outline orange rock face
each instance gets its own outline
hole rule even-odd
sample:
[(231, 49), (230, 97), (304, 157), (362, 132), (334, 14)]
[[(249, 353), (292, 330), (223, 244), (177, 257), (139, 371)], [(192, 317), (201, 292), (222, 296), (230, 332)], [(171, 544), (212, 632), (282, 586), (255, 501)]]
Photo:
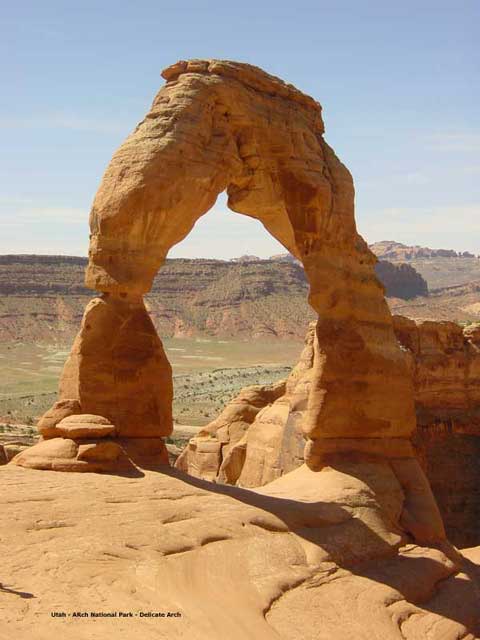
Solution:
[[(162, 73), (167, 82), (156, 97), (149, 113), (114, 156), (93, 204), (87, 284), (104, 295), (90, 302), (60, 382), (60, 401), (41, 420), (44, 440), (12, 460), (19, 466), (62, 471), (112, 471), (107, 477), (54, 478), (5, 465), (1, 483), (8, 487), (8, 509), (0, 509), (13, 553), (2, 563), (6, 579), (24, 581), (24, 586), (65, 611), (75, 611), (80, 593), (89, 612), (102, 603), (107, 610), (154, 611), (162, 595), (162, 606), (184, 612), (180, 620), (158, 632), (172, 638), (344, 638), (473, 639), (479, 624), (476, 569), (448, 543), (436, 503), (409, 441), (415, 427), (412, 354), (398, 342), (382, 289), (374, 274), (375, 258), (355, 229), (352, 178), (324, 139), (320, 105), (297, 90), (249, 64), (198, 60), (176, 63)], [(173, 470), (158, 474), (158, 463), (167, 462), (162, 436), (171, 432), (171, 370), (142, 300), (170, 248), (182, 239), (225, 189), (231, 210), (257, 218), (303, 264), (310, 286), (309, 302), (320, 317), (309, 333), (301, 362), (287, 380), (273, 387), (246, 389), (201, 436), (179, 463), (197, 475), (260, 488), (221, 487)], [(0, 615), (19, 638), (30, 638), (41, 623), (46, 638), (52, 635), (38, 596), (26, 609), (15, 590), (0, 588), (2, 597), (15, 597)], [(153, 629), (140, 618), (118, 628), (130, 638), (145, 638)], [(133, 480), (117, 473), (122, 464), (141, 466)], [(65, 621), (65, 637), (78, 637), (78, 625)], [(32, 531), (49, 528), (48, 537), (37, 532), (32, 553)], [(304, 438), (306, 463), (294, 469), (299, 462)], [(448, 407), (458, 406), (457, 392), (449, 396)], [(49, 529), (61, 527), (63, 531), (56, 542)], [(50, 505), (52, 485), (61, 502)], [(99, 621), (99, 635), (111, 632)], [(53, 519), (56, 512), (64, 514), (66, 522)]]
[(474, 325), (464, 329), (453, 322), (414, 321), (398, 316), (394, 316), (395, 331), (409, 358), (412, 378), (414, 382), (417, 419), (417, 428), (413, 440), (418, 457), (427, 474), (443, 517), (449, 537), (453, 543), (460, 547), (468, 547), (477, 544), (480, 539), (480, 497), (478, 489), (480, 482), (480, 470), (478, 462), (480, 454), (480, 328)]
[(86, 309), (80, 331), (73, 345), (71, 353), (65, 365), (60, 382), (60, 398), (76, 398), (82, 407), (82, 413), (91, 413), (107, 417), (116, 427), (121, 437), (158, 437), (172, 433), (172, 407), (173, 390), (171, 368), (164, 352), (163, 347), (141, 299), (124, 298), (111, 295), (106, 295), (91, 301)]
[[(320, 469), (324, 439), (333, 448), (348, 438), (353, 445), (362, 440), (362, 451), (372, 443), (376, 451), (379, 438), (408, 440), (415, 427), (413, 392), (405, 357), (394, 336), (392, 320), (374, 270), (376, 259), (356, 230), (354, 215), (354, 189), (351, 175), (325, 141), (320, 104), (293, 87), (251, 65), (222, 61), (194, 61), (177, 63), (162, 73), (167, 82), (155, 98), (150, 111), (112, 158), (96, 196), (90, 216), (91, 238), (85, 284), (105, 294), (88, 306), (60, 384), (60, 399), (77, 399), (83, 412), (106, 416), (126, 437), (157, 437), (171, 433), (171, 371), (142, 301), (169, 250), (189, 233), (198, 218), (211, 208), (220, 192), (227, 190), (229, 209), (258, 219), (304, 266), (310, 286), (309, 301), (319, 316), (316, 328), (317, 357), (313, 368), (308, 406), (303, 409), (301, 429), (309, 440), (304, 459), (312, 469)], [(268, 425), (283, 420), (280, 405), (263, 417)], [(265, 428), (265, 440), (258, 429), (259, 449), (269, 446)]]
[[(345, 456), (349, 458), (368, 455), (390, 460), (390, 464), (400, 473), (399, 462), (406, 468), (413, 463), (405, 460), (417, 456), (431, 484), (450, 538), (459, 547), (474, 546), (480, 539), (480, 501), (478, 490), (480, 479), (478, 460), (480, 453), (480, 397), (479, 393), (480, 349), (480, 331), (478, 326), (463, 328), (452, 322), (415, 321), (395, 315), (394, 324), (396, 335), (409, 360), (409, 370), (414, 385), (418, 426), (413, 437), (413, 445), (406, 439), (323, 439), (317, 451), (318, 464), (322, 466)], [(315, 363), (315, 327), (311, 325), (306, 338), (306, 345), (299, 362), (286, 382), (276, 385), (284, 388), (283, 394), (276, 398), (268, 397), (263, 388), (257, 390), (258, 397), (253, 417), (245, 426), (240, 440), (225, 437), (241, 415), (239, 400), (253, 391), (249, 389), (242, 390), (221, 415), (192, 440), (177, 461), (177, 467), (201, 478), (248, 487), (261, 486), (302, 465), (304, 438), (301, 427), (308, 404)], [(206, 441), (210, 450), (216, 449), (216, 456), (211, 458), (207, 477), (199, 461)], [(421, 487), (421, 473), (416, 480)]]

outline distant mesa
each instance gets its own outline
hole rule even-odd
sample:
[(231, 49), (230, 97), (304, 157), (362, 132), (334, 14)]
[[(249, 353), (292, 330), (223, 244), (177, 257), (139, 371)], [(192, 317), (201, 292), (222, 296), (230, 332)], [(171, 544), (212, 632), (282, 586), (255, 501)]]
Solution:
[(379, 260), (375, 267), (376, 274), (385, 287), (387, 297), (393, 297), (408, 300), (420, 296), (428, 296), (428, 286), (427, 282), (415, 268), (408, 264), (404, 263), (395, 264), (391, 262), (383, 260)]
[(302, 263), (289, 252), (284, 252), (286, 253), (276, 254), (271, 256), (267, 258), (262, 258), (254, 255), (246, 254), (239, 257), (231, 258), (230, 262), (252, 262), (265, 261), (284, 262), (288, 262), (296, 264), (300, 264)]
[(290, 262), (298, 264), (300, 264), (300, 261), (291, 254), (289, 253), (281, 253), (283, 254), (278, 254), (270, 256), (270, 260), (280, 262)]
[[(405, 300), (409, 300), (419, 296), (428, 296), (428, 286), (427, 282), (415, 268), (408, 264), (394, 264), (385, 260), (380, 260), (375, 267), (376, 275), (385, 287), (385, 296), (393, 298), (399, 298)], [(299, 265), (301, 266), (301, 262), (290, 253), (287, 252), (273, 255), (267, 260), (278, 263), (287, 263)], [(232, 259), (232, 261), (242, 263), (260, 261), (261, 259), (255, 256), (249, 255), (244, 255), (240, 257)], [(400, 243), (388, 243), (402, 246)]]
[(245, 254), (239, 257), (233, 258), (232, 257), (231, 262), (241, 262), (239, 263), (246, 262), (255, 262), (260, 261), (263, 259), (257, 256)]
[[(263, 335), (266, 329), (272, 338), (302, 340), (308, 321), (314, 318), (313, 312), (307, 301), (308, 285), (303, 266), (290, 254), (286, 253), (262, 259), (249, 255), (232, 260), (169, 259), (155, 279), (148, 300), (150, 314), (159, 333), (166, 337), (209, 335), (243, 339)], [(71, 256), (0, 255), (0, 293), (3, 309), (0, 319), (0, 342), (19, 341), (51, 341), (53, 335), (59, 343), (69, 342), (77, 331), (89, 293), (83, 281), (86, 258)], [(385, 288), (386, 297), (404, 300), (426, 295), (428, 291), (426, 282), (411, 265), (382, 261), (375, 266), (376, 273)]]
[(406, 261), (427, 258), (476, 258), (476, 256), (468, 251), (460, 252), (450, 249), (433, 249), (416, 245), (414, 246), (408, 246), (395, 241), (381, 241), (369, 245), (369, 247), (377, 257), (394, 261)]
[[(303, 266), (290, 254), (286, 253), (263, 259), (248, 255), (233, 260), (169, 259), (155, 279), (148, 300), (150, 314), (159, 333), (165, 337), (208, 335), (241, 339), (264, 335), (266, 330), (271, 338), (302, 340), (308, 321), (314, 318), (313, 312), (307, 301), (308, 285)], [(52, 341), (52, 336), (59, 343), (69, 342), (77, 331), (89, 293), (82, 282), (87, 258), (70, 256), (20, 255), (0, 256), (0, 293), (4, 310), (0, 316), (0, 342), (19, 341)], [(375, 266), (376, 274), (384, 286), (387, 297), (404, 300), (427, 295), (427, 283), (411, 265), (382, 261)]]

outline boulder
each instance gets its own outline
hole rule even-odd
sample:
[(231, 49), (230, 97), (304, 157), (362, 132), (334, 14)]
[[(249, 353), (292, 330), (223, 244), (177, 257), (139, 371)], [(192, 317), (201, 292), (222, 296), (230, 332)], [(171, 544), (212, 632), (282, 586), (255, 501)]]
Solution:
[(122, 457), (120, 468), (129, 467), (123, 448), (116, 442), (103, 440), (98, 442), (80, 443), (68, 438), (58, 437), (42, 441), (35, 445), (26, 449), (14, 457), (10, 463), (20, 466), (33, 469), (77, 472), (100, 471), (113, 471), (119, 469), (119, 461)]
[(37, 428), (40, 434), (45, 438), (52, 438), (57, 437), (60, 435), (55, 428), (57, 424), (65, 418), (72, 415), (81, 414), (82, 412), (80, 404), (77, 399), (63, 399), (54, 403), (54, 404), (40, 419), (37, 425)]
[(115, 426), (111, 424), (109, 420), (101, 416), (89, 414), (80, 414), (66, 417), (57, 424), (55, 428), (58, 436), (67, 438), (76, 439), (100, 438), (113, 435), (115, 432)]
[(30, 445), (20, 442), (7, 442), (2, 445), (4, 455), (6, 462), (11, 461), (16, 455), (29, 448)]

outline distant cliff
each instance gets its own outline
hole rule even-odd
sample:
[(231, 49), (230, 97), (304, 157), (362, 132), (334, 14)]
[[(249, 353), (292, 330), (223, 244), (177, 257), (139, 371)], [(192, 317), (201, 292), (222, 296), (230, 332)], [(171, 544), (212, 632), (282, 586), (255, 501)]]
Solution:
[[(261, 339), (303, 339), (306, 327), (314, 314), (307, 302), (308, 286), (303, 269), (296, 261), (283, 259), (231, 261), (211, 260), (172, 259), (166, 261), (146, 299), (151, 315), (160, 335), (182, 337), (201, 335)], [(69, 342), (78, 329), (86, 301), (95, 294), (83, 286), (83, 274), (87, 258), (59, 256), (11, 255), (0, 257), (0, 342), (14, 341)], [(387, 295), (400, 298), (426, 294), (426, 283), (411, 267), (380, 262), (377, 266), (377, 274), (385, 286)]]
[(410, 264), (395, 264), (385, 261), (379, 261), (376, 266), (376, 273), (378, 277), (385, 286), (387, 296), (408, 300), (420, 296), (428, 296), (428, 286), (426, 281)]
[(402, 262), (426, 258), (475, 258), (476, 256), (468, 251), (460, 252), (449, 249), (433, 249), (416, 245), (414, 246), (408, 246), (398, 242), (392, 241), (379, 241), (368, 246), (379, 258), (397, 262), (398, 261)]

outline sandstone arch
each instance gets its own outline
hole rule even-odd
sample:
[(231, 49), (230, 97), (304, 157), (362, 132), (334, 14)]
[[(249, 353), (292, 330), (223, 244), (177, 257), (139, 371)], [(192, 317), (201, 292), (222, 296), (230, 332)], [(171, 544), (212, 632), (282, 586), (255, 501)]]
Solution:
[[(86, 284), (104, 294), (88, 305), (82, 326), (62, 375), (59, 398), (79, 401), (82, 413), (100, 414), (113, 422), (122, 438), (151, 438), (170, 434), (172, 389), (170, 367), (142, 300), (171, 247), (186, 236), (198, 218), (210, 209), (220, 192), (227, 190), (229, 209), (259, 219), (270, 233), (303, 262), (310, 286), (309, 302), (319, 315), (316, 332), (319, 353), (303, 429), (308, 440), (306, 461), (313, 469), (319, 468), (326, 439), (330, 450), (338, 437), (354, 449), (378, 451), (379, 438), (389, 440), (384, 451), (403, 452), (414, 425), (413, 393), (404, 356), (395, 338), (383, 291), (374, 274), (375, 258), (357, 231), (354, 218), (354, 190), (351, 175), (325, 141), (320, 104), (291, 86), (251, 65), (221, 61), (192, 60), (179, 62), (162, 72), (167, 81), (155, 98), (151, 110), (114, 155), (95, 198), (90, 218), (91, 235)], [(54, 410), (48, 426), (56, 421)]]

